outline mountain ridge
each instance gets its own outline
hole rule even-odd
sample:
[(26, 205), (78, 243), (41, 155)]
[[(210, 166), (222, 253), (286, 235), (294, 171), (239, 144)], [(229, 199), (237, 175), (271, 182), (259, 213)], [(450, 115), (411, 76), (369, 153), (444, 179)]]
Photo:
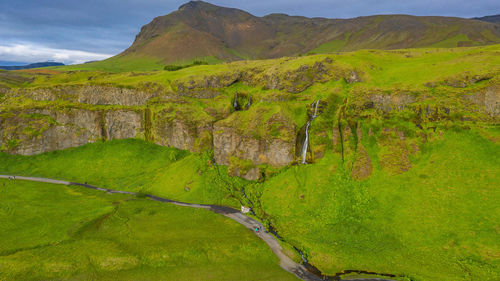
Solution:
[(201, 1), (192, 1), (180, 6), (178, 10), (164, 16), (160, 16), (141, 28), (132, 45), (117, 57), (144, 57), (156, 59), (164, 63), (176, 63), (211, 58), (217, 61), (231, 61), (245, 59), (264, 59), (313, 53), (324, 53), (365, 49), (390, 49), (432, 47), (455, 47), (484, 45), (500, 43), (500, 24), (477, 20), (452, 17), (397, 15), (382, 15), (368, 16), (346, 19), (310, 18), (276, 13), (258, 17), (240, 9), (222, 7)]
[(33, 63), (25, 65), (16, 65), (12, 66), (8, 65), (4, 66), (0, 66), (0, 69), (7, 70), (14, 70), (29, 69), (45, 67), (58, 66), (64, 66), (64, 64), (59, 62), (36, 62), (38, 63)]
[(479, 20), (494, 23), (500, 23), (500, 14), (496, 14), (498, 15), (492, 15), (480, 17), (476, 17), (472, 19)]

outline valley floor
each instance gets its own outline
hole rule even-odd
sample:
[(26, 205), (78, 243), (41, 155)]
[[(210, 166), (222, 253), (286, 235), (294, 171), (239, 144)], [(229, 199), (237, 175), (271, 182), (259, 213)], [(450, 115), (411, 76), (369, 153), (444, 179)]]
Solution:
[(268, 248), (243, 226), (204, 210), (196, 210), (160, 203), (123, 194), (108, 195), (76, 186), (64, 186), (45, 183), (0, 179), (0, 216), (2, 223), (0, 230), (0, 280), (45, 280), (49, 279), (66, 280), (280, 280), (297, 280), (294, 276), (281, 269), (278, 260)]

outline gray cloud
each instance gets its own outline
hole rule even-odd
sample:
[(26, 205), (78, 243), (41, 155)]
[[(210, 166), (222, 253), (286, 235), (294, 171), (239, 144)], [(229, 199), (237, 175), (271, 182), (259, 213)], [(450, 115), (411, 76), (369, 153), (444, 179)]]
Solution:
[[(167, 14), (175, 10), (187, 0), (18, 0), (0, 0), (0, 46), (27, 45), (34, 47), (39, 46), (46, 49), (75, 50), (98, 54), (117, 54), (129, 46), (142, 25), (147, 24), (155, 17)], [(480, 16), (500, 13), (500, 1), (496, 0), (422, 0), (418, 1), (360, 0), (252, 0), (207, 0), (213, 4), (242, 9), (258, 16), (274, 13), (283, 13), (313, 17), (346, 18), (376, 14), (392, 14), (435, 15), (469, 17)], [(30, 62), (39, 60), (34, 56)], [(68, 61), (72, 61), (71, 56)]]
[(88, 61), (105, 59), (110, 57), (113, 55), (74, 50), (52, 48), (40, 45), (29, 43), (18, 43), (20, 44), (0, 45), (0, 60), (11, 61), (22, 61), (26, 62), (41, 61), (53, 61), (62, 62), (67, 64), (74, 63), (83, 63)]

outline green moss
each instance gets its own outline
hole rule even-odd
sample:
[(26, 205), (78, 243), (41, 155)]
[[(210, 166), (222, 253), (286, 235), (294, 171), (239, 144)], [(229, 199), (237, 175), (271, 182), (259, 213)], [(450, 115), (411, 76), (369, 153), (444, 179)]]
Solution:
[(255, 168), (255, 164), (250, 160), (243, 159), (233, 156), (232, 155), (229, 159), (230, 164), (228, 168), (229, 173), (233, 175), (237, 173), (241, 175), (244, 175), (253, 168)]
[(256, 103), (248, 110), (235, 112), (226, 119), (222, 120), (217, 123), (218, 126), (236, 128), (240, 134), (250, 136), (258, 140), (273, 138), (278, 138), (288, 142), (292, 141), (295, 137), (293, 120), (289, 111), (278, 104), (260, 103)]
[[(494, 204), (500, 200), (498, 192), (493, 188), (498, 181), (498, 131), (496, 119), (485, 114), (484, 106), (476, 95), (498, 84), (500, 45), (476, 48), (395, 50), (391, 51), (366, 50), (335, 55), (320, 55), (257, 61), (241, 61), (227, 64), (195, 66), (170, 72), (166, 71), (108, 73), (100, 71), (80, 71), (38, 76), (31, 83), (14, 86), (29, 89), (40, 87), (90, 85), (103, 85), (151, 91), (160, 94), (146, 106), (130, 107), (80, 104), (68, 101), (35, 101), (24, 96), (14, 97), (6, 95), (0, 105), (0, 118), (13, 118), (14, 113), (33, 108), (68, 112), (76, 108), (92, 110), (111, 110), (123, 108), (145, 112), (145, 140), (158, 141), (158, 129), (179, 120), (191, 132), (196, 131), (195, 149), (203, 152), (195, 154), (130, 140), (92, 144), (84, 147), (30, 157), (0, 154), (0, 172), (60, 178), (119, 189), (146, 192), (188, 202), (221, 204), (239, 207), (247, 203), (240, 192), (244, 189), (260, 218), (273, 225), (290, 244), (304, 250), (311, 262), (329, 275), (349, 268), (392, 273), (416, 280), (457, 280), (466, 275), (475, 280), (487, 280), (500, 274), (495, 260), (498, 213)], [(220, 134), (229, 127), (242, 136), (262, 140), (280, 139), (291, 144), (308, 119), (312, 102), (321, 100), (321, 113), (311, 125), (310, 142), (315, 164), (293, 166), (277, 169), (264, 165), (257, 167), (265, 173), (265, 181), (251, 183), (229, 176), (234, 167), (245, 172), (254, 166), (234, 154), (230, 168), (212, 164), (211, 132), (195, 130), (201, 125), (220, 127), (214, 134)], [(236, 92), (242, 105), (252, 95), (252, 104), (248, 110), (234, 111), (230, 108)], [(361, 182), (352, 178), (370, 160), (373, 166), (371, 175)], [(34, 123), (23, 133), (36, 136), (38, 116), (29, 116)], [(362, 80), (348, 85), (346, 79), (354, 68)], [(310, 69), (324, 63), (328, 74), (318, 74)], [(181, 93), (177, 87), (181, 83), (187, 87)]]

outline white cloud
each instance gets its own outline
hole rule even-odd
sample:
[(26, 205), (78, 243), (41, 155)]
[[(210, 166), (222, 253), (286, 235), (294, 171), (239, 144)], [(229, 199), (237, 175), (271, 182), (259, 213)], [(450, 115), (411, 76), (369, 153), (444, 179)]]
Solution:
[(62, 62), (66, 64), (77, 64), (95, 60), (102, 60), (111, 57), (111, 54), (106, 54), (75, 50), (62, 49), (46, 47), (46, 46), (29, 43), (17, 43), (19, 44), (0, 45), (0, 60), (9, 61), (17, 61), (36, 62), (53, 61)]

